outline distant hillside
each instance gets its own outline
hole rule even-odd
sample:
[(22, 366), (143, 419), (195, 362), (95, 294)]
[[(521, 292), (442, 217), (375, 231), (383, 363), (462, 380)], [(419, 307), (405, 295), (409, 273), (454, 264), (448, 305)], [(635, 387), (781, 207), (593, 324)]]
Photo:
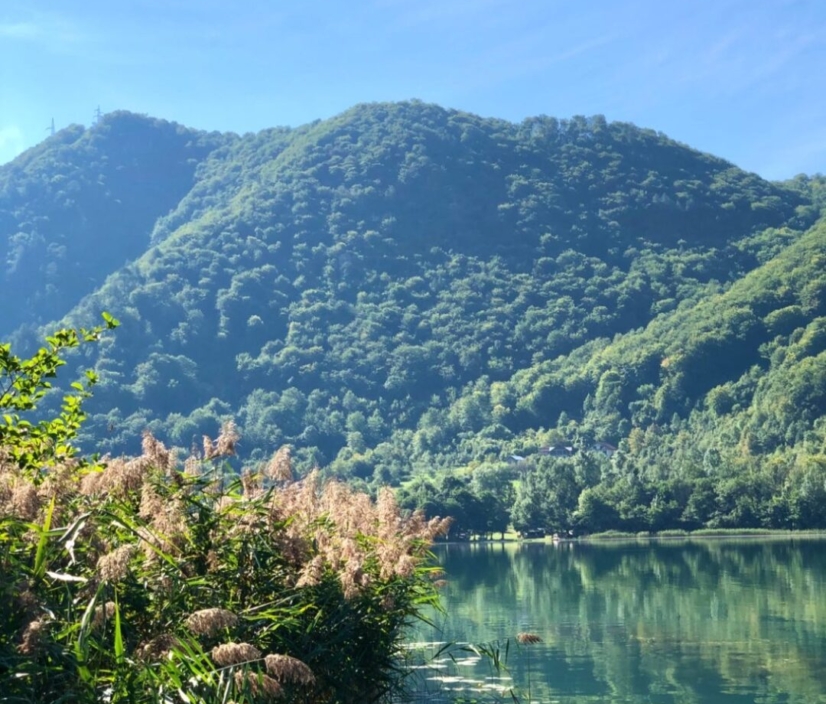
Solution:
[(44, 323), (62, 317), (84, 296), (100, 286), (107, 276), (146, 251), (155, 222), (174, 208), (194, 184), (196, 168), (206, 155), (229, 138), (215, 134), (207, 135), (170, 123), (121, 112), (106, 115), (92, 130), (70, 126), (0, 169), (0, 296), (15, 303), (0, 307), (0, 334), (6, 335), (22, 324)]
[[(826, 526), (826, 218), (763, 266), (739, 279), (725, 291), (713, 292), (666, 315), (658, 316), (645, 328), (592, 346), (586, 356), (561, 358), (518, 373), (506, 386), (519, 411), (533, 421), (572, 409), (580, 411), (560, 419), (554, 437), (579, 437), (587, 449), (595, 438), (610, 438), (621, 446), (610, 465), (595, 466), (593, 452), (557, 467), (530, 466), (525, 490), (518, 494), (515, 519), (529, 525), (550, 525), (559, 530), (577, 526), (595, 530), (618, 528), (631, 531), (710, 526), (808, 528)], [(589, 479), (549, 484), (562, 471), (574, 476), (577, 461), (581, 477), (594, 472)]]
[[(628, 506), (650, 503), (658, 483), (694, 472), (696, 456), (675, 450), (720, 442), (751, 468), (777, 451), (799, 454), (821, 426), (825, 400), (817, 389), (817, 342), (800, 352), (801, 340), (818, 339), (825, 277), (818, 262), (826, 231), (819, 221), (823, 189), (819, 178), (774, 184), (650, 131), (597, 117), (560, 120), (543, 117), (512, 124), (417, 103), (361, 105), (331, 120), (239, 137), (205, 135), (120, 113), (89, 131), (75, 130), (0, 170), (0, 211), (17, 213), (13, 228), (0, 212), (0, 246), (10, 254), (16, 241), (28, 243), (3, 280), (3, 293), (22, 290), (21, 309), (4, 320), (6, 328), (67, 313), (64, 323), (90, 324), (105, 308), (124, 322), (113, 338), (82, 363), (95, 365), (103, 381), (91, 406), (90, 446), (117, 453), (134, 447), (146, 426), (172, 444), (188, 449), (223, 418), (234, 417), (242, 430), (244, 456), (262, 459), (282, 443), (292, 444), (300, 467), (318, 463), (344, 477), (378, 483), (500, 462), (512, 454), (535, 456), (540, 447), (562, 439), (581, 449), (599, 440), (621, 447), (612, 459), (578, 453), (579, 476), (563, 520), (534, 508), (530, 523), (586, 525), (578, 500), (599, 497), (632, 475), (642, 482)], [(106, 174), (132, 174), (104, 188), (86, 187), (81, 215), (42, 184), (32, 197), (20, 195), (20, 184), (36, 172), (39, 185), (61, 175), (90, 183), (105, 154)], [(49, 223), (68, 221), (65, 253), (56, 258), (37, 218), (57, 201), (62, 209), (48, 211)], [(676, 500), (667, 525), (680, 524), (692, 487)], [(616, 525), (653, 526), (650, 514), (630, 520), (617, 513)], [(798, 379), (815, 389), (790, 396), (791, 379)], [(36, 340), (29, 327), (14, 335), (20, 343)], [(116, 221), (120, 228), (115, 247), (108, 235)], [(544, 460), (535, 481), (554, 470)], [(778, 393), (792, 399), (777, 410)]]

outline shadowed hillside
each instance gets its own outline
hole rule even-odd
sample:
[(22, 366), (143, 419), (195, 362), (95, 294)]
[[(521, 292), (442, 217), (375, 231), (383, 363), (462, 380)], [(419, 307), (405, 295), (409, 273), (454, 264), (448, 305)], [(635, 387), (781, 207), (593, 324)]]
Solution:
[(146, 251), (152, 230), (158, 218), (167, 214), (194, 184), (196, 167), (213, 148), (230, 140), (217, 134), (206, 135), (171, 123), (122, 112), (106, 115), (90, 131), (76, 125), (68, 127), (0, 169), (0, 296), (5, 300), (14, 300), (14, 306), (4, 305), (0, 311), (0, 333), (7, 334), (19, 325), (52, 321), (66, 314), (83, 296), (94, 291), (107, 276)]

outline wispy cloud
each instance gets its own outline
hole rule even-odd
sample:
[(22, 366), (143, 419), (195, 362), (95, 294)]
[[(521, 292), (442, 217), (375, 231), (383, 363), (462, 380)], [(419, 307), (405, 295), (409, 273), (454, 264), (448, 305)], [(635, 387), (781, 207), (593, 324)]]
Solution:
[[(685, 86), (702, 86), (703, 90), (721, 96), (731, 96), (758, 89), (776, 80), (785, 81), (794, 75), (796, 66), (805, 65), (805, 54), (823, 45), (826, 40), (826, 28), (814, 21), (807, 27), (803, 22), (764, 8), (750, 13), (737, 12), (740, 8), (735, 3), (722, 7), (717, 18), (718, 26), (730, 28), (719, 32), (709, 29), (708, 24), (700, 24), (687, 28), (683, 46), (672, 47), (671, 58), (676, 66), (672, 79)], [(736, 13), (736, 24), (731, 17)]]
[(7, 125), (0, 128), (0, 164), (3, 164), (11, 160), (24, 150), (25, 146), (25, 139), (22, 131), (17, 125)]
[(12, 39), (27, 40), (32, 40), (38, 37), (40, 30), (37, 25), (31, 22), (8, 22), (6, 23), (0, 23), (0, 37), (4, 37)]
[(495, 48), (486, 54), (483, 61), (475, 66), (480, 84), (492, 81), (506, 81), (524, 77), (534, 74), (543, 74), (557, 65), (581, 58), (609, 44), (616, 38), (612, 35), (595, 37), (565, 46), (560, 46), (550, 51), (541, 46), (544, 38), (544, 32), (533, 35), (527, 35), (514, 42), (510, 42)]
[(441, 0), (421, 0), (412, 3), (407, 0), (376, 0), (373, 6), (380, 10), (389, 10), (397, 13), (395, 17), (395, 29), (403, 29), (407, 30), (422, 26), (431, 27), (435, 24), (443, 25), (450, 22), (466, 22), (470, 17), (487, 16), (492, 21), (497, 20), (497, 15), (491, 11), (498, 7), (508, 7), (509, 3), (505, 0), (455, 0), (448, 2)]
[(24, 17), (11, 18), (0, 16), (0, 37), (13, 41), (39, 44), (47, 48), (57, 50), (89, 41), (90, 37), (88, 32), (75, 23), (58, 14), (37, 12), (28, 14)]
[(795, 140), (782, 144), (767, 144), (749, 166), (766, 178), (775, 179), (788, 179), (800, 173), (824, 173), (826, 161), (826, 128), (817, 130), (808, 131)]

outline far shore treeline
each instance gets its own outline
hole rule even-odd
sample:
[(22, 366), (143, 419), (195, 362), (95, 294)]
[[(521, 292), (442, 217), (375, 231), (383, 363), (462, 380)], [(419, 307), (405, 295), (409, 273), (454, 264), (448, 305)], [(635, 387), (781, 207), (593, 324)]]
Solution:
[[(126, 112), (107, 114), (93, 128), (69, 127), (0, 169), (0, 298), (0, 339), (29, 355), (54, 328), (92, 325), (106, 309), (122, 321), (119, 331), (69, 359), (72, 369), (92, 368), (99, 379), (79, 441), (87, 452), (136, 454), (144, 431), (185, 453), (231, 419), (240, 431), (241, 454), (251, 467), (287, 444), (299, 476), (316, 467), (375, 495), (382, 486), (397, 486), (400, 505), (454, 518), (452, 536), (514, 529), (565, 534), (730, 528), (826, 528), (826, 191), (819, 175), (774, 184), (647, 129), (598, 117), (531, 118), (517, 124), (413, 102), (358, 106), (333, 119), (241, 136), (197, 131)], [(44, 398), (46, 411), (60, 405), (57, 393)]]

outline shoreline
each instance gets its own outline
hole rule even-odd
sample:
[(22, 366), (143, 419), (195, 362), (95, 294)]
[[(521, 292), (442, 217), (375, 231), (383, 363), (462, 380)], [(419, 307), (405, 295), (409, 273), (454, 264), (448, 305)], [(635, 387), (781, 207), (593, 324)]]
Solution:
[(574, 537), (560, 537), (552, 536), (521, 538), (508, 534), (503, 538), (476, 538), (465, 540), (438, 541), (434, 546), (442, 545), (517, 544), (527, 543), (532, 544), (563, 544), (644, 541), (671, 541), (703, 539), (748, 538), (752, 539), (771, 538), (826, 538), (826, 529), (783, 530), (775, 529), (699, 529), (695, 531), (682, 531), (666, 530), (659, 533), (610, 531)]

